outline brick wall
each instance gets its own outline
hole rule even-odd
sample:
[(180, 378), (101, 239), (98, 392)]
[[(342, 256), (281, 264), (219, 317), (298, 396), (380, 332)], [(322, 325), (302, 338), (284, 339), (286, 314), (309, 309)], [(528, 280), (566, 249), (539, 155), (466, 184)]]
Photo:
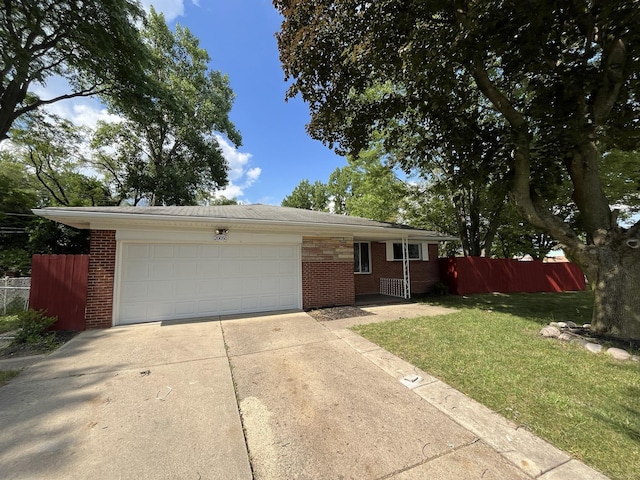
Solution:
[(86, 322), (86, 328), (108, 328), (112, 326), (113, 299), (116, 255), (116, 245), (115, 230), (92, 230), (90, 240), (89, 276), (88, 280), (87, 301), (85, 318)]
[[(385, 243), (375, 242), (371, 242), (371, 252), (372, 274), (355, 274), (355, 295), (380, 293), (380, 278), (403, 278), (402, 261), (386, 261), (386, 247)], [(413, 260), (409, 262), (409, 266), (411, 285), (411, 293), (427, 293), (431, 287), (440, 280), (440, 273), (438, 259), (438, 245), (429, 245), (429, 261)]]
[(355, 305), (355, 298), (353, 264), (353, 240), (349, 237), (303, 237), (302, 250), (302, 277), (303, 309), (307, 309), (343, 305)]

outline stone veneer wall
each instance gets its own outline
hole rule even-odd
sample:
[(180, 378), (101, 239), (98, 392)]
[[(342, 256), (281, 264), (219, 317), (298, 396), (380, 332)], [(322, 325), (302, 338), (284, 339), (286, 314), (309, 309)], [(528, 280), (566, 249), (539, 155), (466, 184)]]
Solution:
[(303, 237), (302, 248), (302, 279), (303, 309), (307, 310), (315, 308), (355, 304), (355, 293), (353, 267), (353, 241), (351, 237)]
[(116, 235), (114, 230), (92, 230), (90, 240), (90, 251), (87, 298), (85, 314), (86, 329), (99, 328), (110, 328), (112, 324), (114, 283), (116, 256)]

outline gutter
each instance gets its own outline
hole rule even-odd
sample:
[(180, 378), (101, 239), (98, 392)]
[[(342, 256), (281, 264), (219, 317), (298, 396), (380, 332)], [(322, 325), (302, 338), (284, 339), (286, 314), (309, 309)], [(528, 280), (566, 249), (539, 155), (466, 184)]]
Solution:
[[(427, 238), (432, 241), (450, 241), (458, 238), (445, 235), (430, 235), (430, 231), (410, 228), (399, 228), (380, 226), (349, 224), (256, 219), (182, 216), (171, 215), (135, 214), (106, 212), (87, 212), (62, 209), (49, 208), (45, 209), (32, 209), (33, 214), (77, 228), (90, 229), (92, 223), (108, 224), (112, 223), (137, 224), (141, 222), (148, 222), (161, 225), (170, 222), (178, 222), (196, 224), (216, 224), (220, 227), (246, 225), (275, 226), (288, 228), (298, 233), (302, 230), (341, 231), (350, 231), (350, 235), (370, 233), (393, 233), (400, 237), (416, 237)], [(78, 222), (74, 222), (77, 218)]]

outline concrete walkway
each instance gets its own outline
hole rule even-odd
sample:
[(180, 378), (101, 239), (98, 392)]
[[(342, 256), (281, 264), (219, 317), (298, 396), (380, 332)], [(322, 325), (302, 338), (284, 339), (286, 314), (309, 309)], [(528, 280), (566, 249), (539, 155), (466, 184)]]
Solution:
[(61, 350), (25, 370), (19, 377), (0, 389), (0, 470), (2, 478), (183, 479), (444, 479), (501, 479), (586, 480), (606, 478), (433, 378), (346, 329), (352, 324), (443, 312), (420, 304), (366, 308), (376, 315), (319, 323), (302, 312), (207, 322), (154, 324), (82, 333)]

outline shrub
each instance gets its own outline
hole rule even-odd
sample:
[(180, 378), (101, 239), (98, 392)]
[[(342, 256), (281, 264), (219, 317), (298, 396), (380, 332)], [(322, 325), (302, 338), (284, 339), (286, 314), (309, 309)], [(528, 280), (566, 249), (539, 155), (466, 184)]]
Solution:
[(21, 344), (28, 343), (39, 343), (47, 340), (48, 335), (46, 332), (56, 321), (58, 317), (47, 317), (44, 310), (37, 311), (31, 309), (18, 313), (18, 328), (13, 342)]
[(437, 295), (439, 296), (446, 295), (449, 293), (449, 289), (447, 285), (441, 281), (439, 281), (432, 286), (429, 293), (433, 295)]

